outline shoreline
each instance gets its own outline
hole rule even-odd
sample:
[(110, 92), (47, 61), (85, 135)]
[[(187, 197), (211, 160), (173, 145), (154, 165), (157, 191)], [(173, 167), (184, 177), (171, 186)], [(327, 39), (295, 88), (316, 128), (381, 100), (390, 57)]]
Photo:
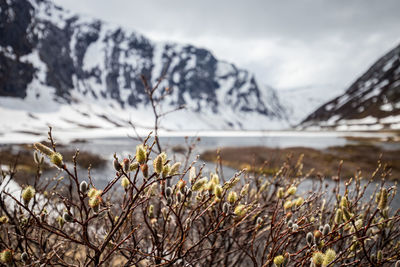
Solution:
[[(379, 139), (383, 141), (388, 140), (400, 141), (399, 131), (336, 131), (328, 130), (320, 131), (310, 130), (306, 131), (302, 130), (250, 130), (246, 131), (240, 130), (189, 130), (175, 131), (160, 129), (158, 133), (159, 137), (235, 137), (300, 137), (298, 138), (323, 137), (354, 138), (372, 138)], [(102, 139), (129, 138), (129, 136), (136, 136), (132, 128), (128, 127), (117, 127), (107, 129), (103, 128), (87, 129), (61, 129), (53, 128), (53, 134), (58, 140), (67, 143), (77, 139)], [(0, 133), (0, 144), (25, 144), (47, 140), (47, 133), (48, 129), (41, 129), (43, 130), (28, 132), (20, 131), (8, 133)], [(152, 131), (149, 129), (140, 128), (136, 130), (141, 137), (145, 137)]]
[[(343, 164), (341, 167), (341, 175), (345, 177), (353, 177), (360, 170), (362, 174), (367, 175), (375, 171), (381, 161), (382, 167), (386, 166), (387, 170), (390, 169), (391, 175), (390, 180), (395, 180), (400, 181), (400, 149), (394, 150), (388, 150), (369, 144), (361, 144), (357, 145), (332, 146), (324, 149), (319, 149), (307, 147), (300, 147), (274, 148), (265, 146), (225, 147), (219, 149), (221, 158), (222, 165), (238, 170), (245, 168), (251, 171), (271, 175), (275, 174), (286, 160), (290, 169), (299, 164), (298, 159), (302, 158), (303, 173), (307, 173), (314, 168), (314, 175), (330, 176), (332, 177), (337, 175), (340, 163), (343, 159)], [(206, 162), (215, 163), (217, 159), (217, 153), (215, 149), (205, 151), (200, 155), (200, 159)], [(380, 176), (378, 174), (374, 180), (378, 180)], [(366, 176), (363, 178), (370, 178)]]

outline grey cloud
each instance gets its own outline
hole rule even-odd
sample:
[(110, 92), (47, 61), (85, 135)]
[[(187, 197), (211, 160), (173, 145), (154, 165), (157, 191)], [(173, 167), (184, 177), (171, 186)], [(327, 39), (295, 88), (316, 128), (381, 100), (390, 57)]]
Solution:
[(288, 36), (288, 37), (311, 41), (323, 36), (335, 33), (341, 34), (345, 37), (358, 36), (383, 31), (387, 32), (394, 31), (399, 34), (399, 20), (400, 1), (394, 0), (381, 1), (371, 0), (357, 0), (351, 1), (339, 0), (333, 1), (289, 0), (272, 1), (255, 0), (251, 1), (225, 0), (221, 1), (209, 0), (195, 1), (179, 0), (159, 1), (105, 0), (56, 0), (56, 2), (74, 9), (81, 10), (92, 15), (98, 15), (112, 21), (137, 28), (147, 30), (181, 31), (188, 35), (195, 35), (200, 32), (204, 33), (229, 35), (238, 38), (257, 38), (261, 36), (276, 37)]
[[(55, 0), (55, 2), (72, 10), (129, 27), (143, 33), (160, 39), (187, 42), (206, 47), (214, 51), (217, 56), (246, 67), (255, 72), (262, 80), (275, 86), (291, 87), (298, 79), (299, 85), (325, 83), (335, 84), (342, 89), (352, 81), (380, 56), (400, 41), (400, 1), (394, 0), (379, 1), (375, 0), (281, 0), (273, 1), (255, 0), (251, 1), (239, 0), (204, 0), (200, 1), (182, 0), (155, 0), (151, 1), (123, 0)], [(260, 54), (249, 59), (249, 51), (257, 48)], [(265, 49), (260, 48), (260, 43), (265, 45)], [(258, 48), (252, 44), (259, 42)]]

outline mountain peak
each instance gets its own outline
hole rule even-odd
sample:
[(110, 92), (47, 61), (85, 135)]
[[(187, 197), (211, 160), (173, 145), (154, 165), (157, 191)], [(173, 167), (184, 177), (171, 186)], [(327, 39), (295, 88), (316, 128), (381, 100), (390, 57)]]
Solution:
[[(190, 45), (154, 42), (137, 32), (114, 26), (100, 20), (75, 15), (46, 0), (1, 1), (1, 10), (7, 10), (0, 23), (0, 33), (7, 38), (1, 38), (0, 58), (2, 69), (0, 83), (0, 105), (7, 107), (11, 106), (13, 101), (24, 102), (25, 108), (21, 107), (25, 112), (44, 113), (61, 109), (63, 105), (68, 105), (72, 108), (77, 105), (89, 116), (93, 117), (92, 111), (106, 105), (122, 124), (131, 118), (141, 124), (146, 124), (148, 116), (150, 109), (147, 96), (141, 78), (142, 74), (152, 86), (164, 73), (164, 77), (159, 87), (160, 94), (167, 87), (171, 93), (161, 105), (161, 109), (169, 110), (185, 104), (188, 110), (177, 112), (179, 119), (165, 118), (162, 122), (166, 128), (175, 129), (267, 129), (287, 127), (285, 111), (272, 88), (260, 85), (251, 73), (232, 64), (217, 59), (210, 51)], [(93, 115), (98, 118), (111, 116), (104, 110)], [(112, 110), (125, 111), (117, 115)], [(62, 117), (62, 121), (71, 121)]]

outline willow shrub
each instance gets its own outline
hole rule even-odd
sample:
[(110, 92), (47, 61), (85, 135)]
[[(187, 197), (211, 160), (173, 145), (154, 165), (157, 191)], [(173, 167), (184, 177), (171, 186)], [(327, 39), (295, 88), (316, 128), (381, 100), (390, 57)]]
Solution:
[[(86, 178), (78, 177), (76, 166), (80, 154), (76, 152), (71, 165), (65, 164), (50, 135), (51, 148), (39, 143), (34, 144), (37, 175), (32, 184), (21, 189), (19, 194), (11, 193), (2, 187), (0, 206), (1, 210), (0, 259), (3, 265), (16, 266), (249, 266), (400, 266), (400, 228), (399, 211), (391, 210), (391, 203), (396, 193), (396, 186), (385, 186), (385, 180), (390, 172), (379, 165), (376, 172), (363, 182), (360, 174), (345, 181), (338, 175), (332, 191), (325, 190), (324, 179), (316, 179), (308, 192), (300, 193), (298, 187), (307, 178), (302, 169), (301, 158), (294, 167), (284, 163), (281, 169), (273, 176), (261, 176), (262, 171), (253, 173), (242, 171), (224, 181), (221, 173), (204, 174), (203, 167), (188, 163), (173, 162), (165, 152), (159, 153), (154, 152), (155, 143), (149, 144), (147, 139), (142, 144), (132, 148), (133, 155), (123, 160), (114, 159), (115, 177), (103, 188), (98, 188), (89, 171)], [(46, 157), (54, 167), (59, 169), (59, 175), (50, 180), (41, 178), (41, 168)], [(376, 178), (382, 181), (372, 196), (365, 196), (366, 189)], [(7, 172), (3, 170), (3, 184), (14, 177), (13, 169)]]

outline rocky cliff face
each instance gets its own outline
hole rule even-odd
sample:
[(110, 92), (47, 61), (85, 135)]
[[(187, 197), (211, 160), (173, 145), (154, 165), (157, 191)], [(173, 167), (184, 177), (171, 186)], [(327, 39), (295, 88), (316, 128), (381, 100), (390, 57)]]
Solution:
[(323, 105), (305, 119), (302, 126), (309, 127), (324, 127), (347, 130), (355, 129), (369, 130), (392, 129), (400, 129), (400, 44), (373, 64), (367, 71), (350, 86), (344, 94)]
[[(164, 119), (163, 126), (173, 129), (266, 129), (287, 127), (286, 114), (273, 89), (260, 85), (252, 74), (229, 63), (217, 60), (210, 51), (190, 45), (182, 45), (170, 43), (155, 43), (136, 32), (113, 26), (102, 21), (75, 15), (45, 0), (0, 0), (0, 5), (2, 14), (0, 20), (0, 105), (7, 109), (13, 104), (10, 97), (23, 100), (25, 110), (36, 117), (34, 113), (53, 112), (61, 109), (61, 105), (81, 105), (76, 109), (91, 116), (94, 110), (98, 110), (95, 117), (113, 116), (126, 122), (129, 116), (146, 125), (146, 114), (151, 111), (141, 78), (143, 74), (152, 86), (162, 76), (164, 76), (159, 92), (168, 89), (171, 94), (163, 101), (162, 110), (169, 110), (182, 105), (187, 106), (187, 110), (179, 113), (179, 119)], [(117, 109), (121, 114), (115, 115)]]
[(34, 68), (32, 64), (28, 62), (22, 62), (20, 57), (32, 52), (32, 48), (37, 44), (36, 36), (28, 33), (32, 30), (32, 12), (33, 8), (31, 4), (27, 2), (17, 1), (10, 1), (0, 0), (0, 7), (1, 12), (0, 21), (0, 45), (1, 49), (0, 54), (0, 95), (7, 96), (25, 97), (28, 84), (33, 80)]

